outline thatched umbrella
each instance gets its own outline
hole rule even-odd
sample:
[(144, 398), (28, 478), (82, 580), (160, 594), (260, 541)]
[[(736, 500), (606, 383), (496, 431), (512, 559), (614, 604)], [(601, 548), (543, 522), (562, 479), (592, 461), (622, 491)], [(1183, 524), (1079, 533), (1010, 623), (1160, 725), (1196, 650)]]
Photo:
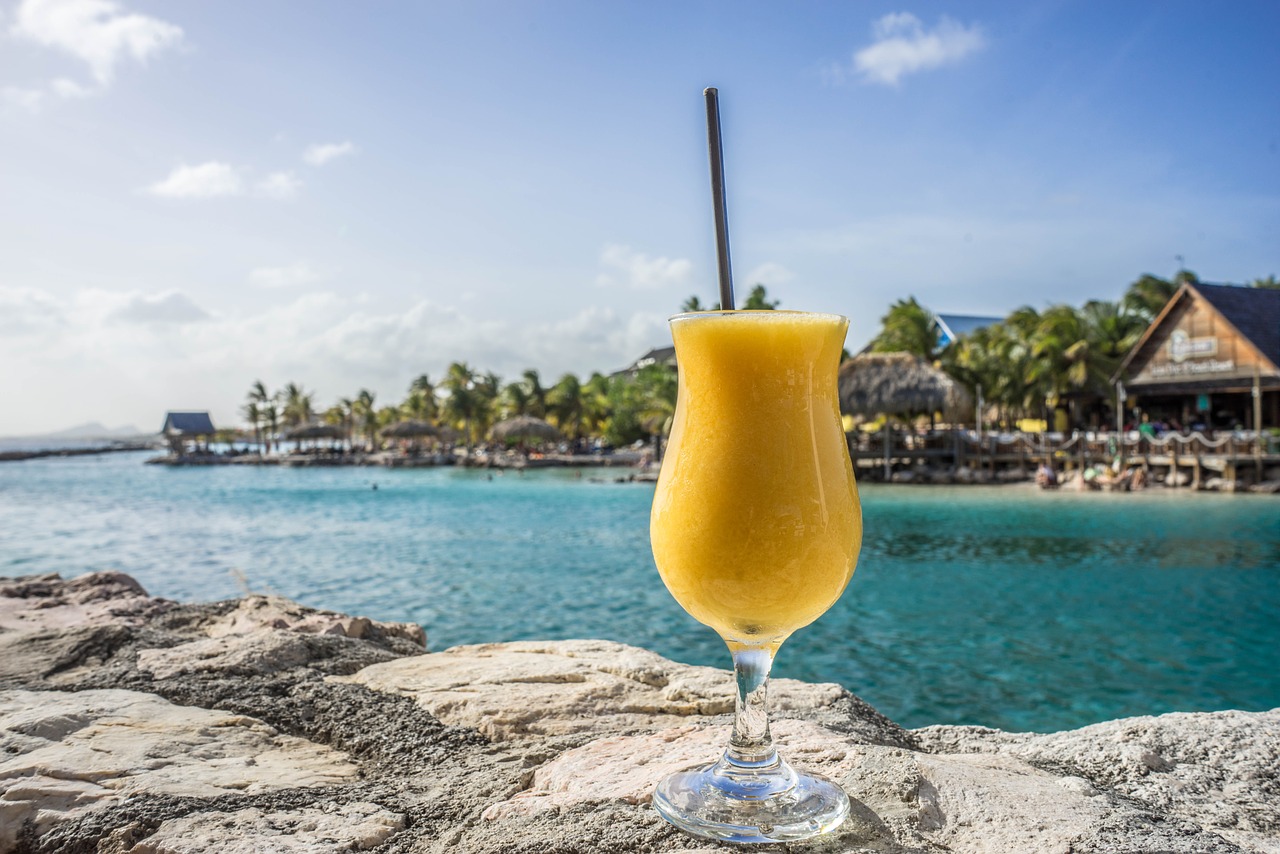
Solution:
[[(905, 416), (955, 410), (968, 402), (968, 393), (949, 376), (915, 355), (903, 352), (873, 353), (860, 354), (846, 362), (840, 367), (838, 380), (840, 405), (842, 413), (865, 416)], [(890, 473), (890, 427), (886, 418), (885, 433), (885, 475), (887, 480)]]
[(307, 439), (339, 439), (345, 437), (345, 430), (341, 425), (319, 424), (311, 424), (288, 431), (285, 435), (285, 439), (296, 441)]
[(440, 434), (439, 428), (429, 422), (418, 420), (407, 420), (398, 422), (383, 429), (381, 435), (388, 438), (419, 438), (429, 436), (434, 437)]
[(930, 365), (922, 358), (906, 352), (873, 353), (855, 356), (841, 366), (838, 380), (841, 411), (853, 415), (872, 416), (881, 414), (902, 416), (955, 409), (967, 401), (967, 392), (946, 374)]
[(558, 441), (561, 437), (561, 433), (556, 427), (544, 420), (530, 416), (521, 415), (501, 421), (494, 425), (490, 432), (491, 437), (497, 441), (506, 442), (531, 440), (536, 441)]

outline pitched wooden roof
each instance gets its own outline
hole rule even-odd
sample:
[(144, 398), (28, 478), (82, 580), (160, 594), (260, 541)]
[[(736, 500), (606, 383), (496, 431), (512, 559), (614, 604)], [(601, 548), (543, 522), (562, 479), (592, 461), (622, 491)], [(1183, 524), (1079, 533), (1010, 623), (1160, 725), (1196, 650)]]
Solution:
[[(1142, 385), (1251, 379), (1256, 372), (1267, 378), (1270, 386), (1280, 377), (1280, 290), (1187, 282), (1181, 285), (1123, 360), (1113, 379)], [(1228, 354), (1218, 355), (1219, 335), (1227, 335), (1222, 341), (1231, 348)], [(1177, 336), (1182, 336), (1182, 348), (1204, 344), (1205, 349), (1178, 350)], [(1206, 334), (1209, 338), (1187, 339), (1191, 336)], [(1193, 364), (1198, 358), (1204, 361), (1198, 366)], [(1165, 343), (1174, 349), (1166, 352)]]
[(210, 435), (216, 432), (209, 415), (207, 411), (193, 412), (179, 412), (169, 411), (166, 416), (161, 432), (170, 435), (187, 435), (191, 436)]
[(1273, 364), (1280, 366), (1280, 290), (1261, 288), (1218, 285), (1197, 284), (1192, 287), (1211, 304), (1243, 335), (1248, 338)]

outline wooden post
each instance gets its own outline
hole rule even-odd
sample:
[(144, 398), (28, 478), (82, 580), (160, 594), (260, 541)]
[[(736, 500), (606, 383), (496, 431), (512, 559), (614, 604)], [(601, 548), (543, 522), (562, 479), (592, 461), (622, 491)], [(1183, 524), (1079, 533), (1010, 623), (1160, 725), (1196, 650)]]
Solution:
[(891, 422), (889, 416), (886, 415), (885, 423), (883, 428), (884, 434), (884, 481), (889, 484), (891, 477), (891, 469), (890, 450), (891, 442)]

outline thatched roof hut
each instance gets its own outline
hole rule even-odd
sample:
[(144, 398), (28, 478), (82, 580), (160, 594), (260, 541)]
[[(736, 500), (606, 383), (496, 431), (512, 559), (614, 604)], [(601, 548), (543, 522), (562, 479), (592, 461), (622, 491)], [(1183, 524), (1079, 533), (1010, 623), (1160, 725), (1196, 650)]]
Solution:
[(420, 420), (405, 420), (389, 426), (381, 431), (382, 436), (388, 438), (410, 438), (433, 437), (440, 435), (440, 429), (428, 422)]
[(286, 439), (292, 441), (311, 439), (340, 439), (345, 438), (346, 432), (342, 426), (329, 424), (309, 424), (288, 431), (285, 435)]
[(527, 441), (558, 441), (561, 437), (561, 433), (555, 426), (544, 420), (530, 416), (523, 415), (500, 421), (491, 428), (490, 435), (494, 440), (504, 442)]
[(882, 414), (898, 416), (905, 416), (955, 410), (968, 402), (968, 394), (962, 386), (918, 356), (903, 352), (876, 353), (870, 352), (859, 355), (845, 362), (838, 371), (839, 398), (842, 413), (858, 416), (870, 417)]

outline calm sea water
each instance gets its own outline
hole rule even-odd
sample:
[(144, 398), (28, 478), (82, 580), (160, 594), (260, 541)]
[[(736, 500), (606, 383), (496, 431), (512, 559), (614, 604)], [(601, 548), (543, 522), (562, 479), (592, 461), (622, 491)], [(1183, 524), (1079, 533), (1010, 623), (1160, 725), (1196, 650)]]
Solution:
[[(774, 674), (843, 683), (903, 725), (977, 723), (1015, 730), (1058, 730), (1120, 716), (1232, 708), (1263, 710), (1280, 704), (1280, 502), (1268, 496), (1054, 494), (1019, 488), (924, 488), (869, 486), (863, 489), (866, 536), (860, 565), (842, 601), (783, 647)], [(425, 625), (433, 650), (468, 642), (599, 636), (646, 647), (680, 661), (725, 666), (728, 656), (718, 638), (686, 616), (661, 586), (648, 549), (647, 524), (653, 486), (612, 482), (617, 473), (550, 470), (501, 476), (466, 470), (173, 468), (143, 465), (147, 452), (0, 464), (0, 575), (116, 569), (135, 575), (153, 594), (190, 601), (238, 596), (245, 581), (255, 591), (280, 593), (310, 605)]]

